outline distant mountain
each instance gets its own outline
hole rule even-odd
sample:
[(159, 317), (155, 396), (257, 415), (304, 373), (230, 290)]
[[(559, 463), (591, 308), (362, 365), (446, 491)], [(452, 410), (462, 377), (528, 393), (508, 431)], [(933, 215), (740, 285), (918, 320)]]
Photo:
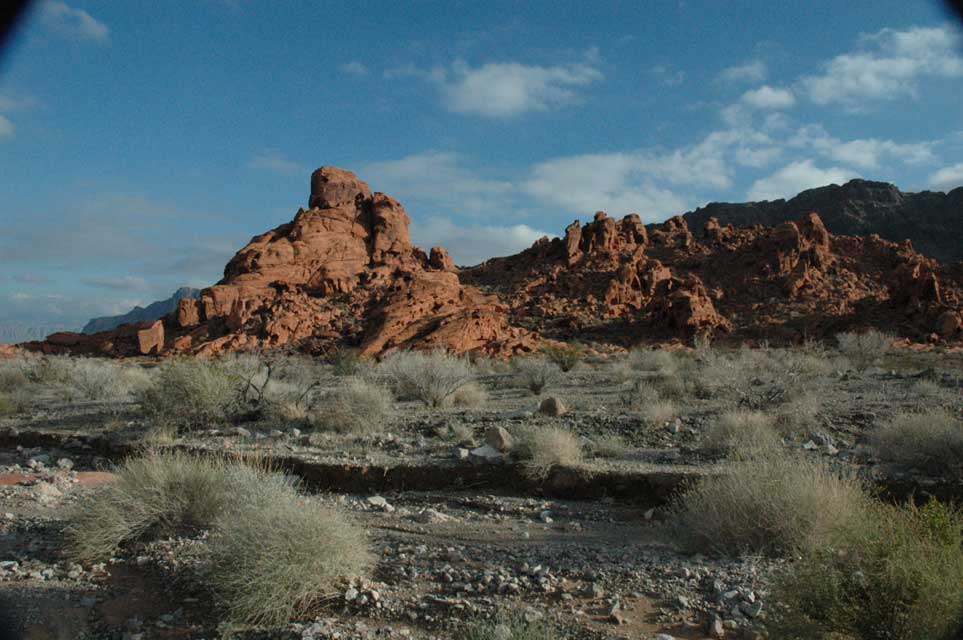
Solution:
[(81, 331), (86, 334), (91, 334), (112, 329), (124, 324), (148, 320), (156, 320), (176, 310), (180, 300), (184, 298), (198, 298), (201, 290), (188, 287), (181, 287), (171, 297), (165, 300), (153, 302), (146, 307), (137, 306), (129, 312), (122, 315), (102, 317), (91, 319)]
[(58, 323), (30, 323), (15, 321), (6, 321), (0, 320), (0, 344), (12, 344), (35, 340), (42, 340), (52, 333), (64, 331), (76, 331), (76, 325), (68, 326)]
[(854, 179), (841, 186), (831, 185), (803, 191), (792, 199), (743, 203), (712, 203), (683, 215), (691, 229), (701, 229), (709, 218), (717, 217), (722, 225), (731, 224), (737, 227), (757, 224), (772, 226), (798, 218), (805, 213), (817, 212), (828, 230), (834, 234), (864, 236), (875, 234), (896, 243), (909, 238), (916, 250), (944, 262), (963, 261), (963, 186), (946, 193), (936, 192), (903, 193), (893, 184)]

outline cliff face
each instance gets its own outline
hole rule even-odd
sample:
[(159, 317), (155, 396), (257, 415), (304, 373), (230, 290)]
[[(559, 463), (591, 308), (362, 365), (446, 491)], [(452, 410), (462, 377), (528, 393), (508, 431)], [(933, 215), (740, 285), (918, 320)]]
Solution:
[[(366, 356), (407, 348), (441, 348), (501, 356), (535, 350), (541, 341), (579, 339), (619, 347), (687, 339), (700, 334), (736, 341), (764, 339), (783, 343), (830, 336), (839, 331), (875, 327), (918, 342), (963, 343), (963, 264), (946, 266), (917, 252), (911, 242), (832, 234), (819, 213), (810, 212), (772, 226), (737, 227), (710, 216), (697, 228), (680, 215), (658, 225), (643, 225), (635, 213), (617, 220), (599, 211), (587, 225), (575, 220), (560, 238), (540, 240), (523, 252), (459, 271), (441, 246), (426, 253), (409, 242), (409, 218), (400, 203), (385, 194), (374, 192), (351, 172), (324, 166), (312, 174), (309, 208), (299, 210), (292, 221), (253, 238), (226, 266), (223, 280), (192, 298), (180, 299), (176, 311), (159, 320), (130, 324), (92, 335), (61, 333), (24, 347), (47, 352), (129, 354), (210, 354), (233, 350), (286, 348), (321, 354), (333, 344), (356, 344)], [(826, 196), (815, 190), (796, 197), (814, 203)], [(789, 202), (753, 206), (768, 215)], [(734, 213), (757, 215), (752, 207), (736, 208)], [(904, 194), (884, 189), (895, 204)], [(840, 209), (847, 215), (857, 220), (856, 209)], [(859, 184), (826, 189), (858, 189)]]
[(944, 262), (963, 261), (963, 186), (947, 193), (935, 192), (903, 193), (893, 184), (855, 179), (841, 186), (833, 185), (807, 190), (791, 199), (738, 204), (730, 203), (713, 203), (683, 215), (692, 228), (702, 228), (710, 218), (717, 218), (721, 224), (775, 226), (812, 211), (818, 212), (828, 231), (840, 235), (877, 235), (893, 242), (911, 241), (915, 249), (923, 254)]
[(175, 311), (181, 299), (199, 297), (201, 290), (188, 287), (181, 287), (174, 292), (170, 298), (152, 303), (145, 307), (137, 306), (126, 314), (94, 318), (88, 321), (81, 331), (85, 334), (92, 334), (113, 329), (127, 323), (134, 323), (152, 320), (157, 320)]

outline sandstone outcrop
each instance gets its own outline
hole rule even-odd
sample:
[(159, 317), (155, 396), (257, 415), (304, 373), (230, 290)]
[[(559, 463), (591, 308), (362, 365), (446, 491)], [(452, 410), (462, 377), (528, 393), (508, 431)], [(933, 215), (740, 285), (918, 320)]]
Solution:
[(737, 227), (712, 216), (690, 228), (691, 218), (676, 216), (659, 225), (645, 225), (636, 213), (615, 219), (600, 211), (586, 224), (574, 221), (559, 238), (541, 238), (524, 252), (459, 269), (443, 247), (432, 247), (428, 254), (410, 243), (408, 216), (401, 204), (387, 195), (373, 191), (352, 172), (325, 166), (313, 173), (307, 209), (300, 209), (292, 221), (255, 237), (227, 263), (224, 278), (195, 297), (179, 300), (176, 310), (159, 321), (132, 324), (94, 335), (59, 333), (23, 347), (39, 351), (116, 355), (214, 354), (233, 350), (286, 348), (321, 354), (334, 345), (355, 345), (368, 357), (406, 348), (439, 348), (501, 356), (534, 351), (543, 341), (576, 339), (617, 348), (648, 342), (690, 341), (696, 335), (736, 341), (764, 339), (779, 343), (830, 336), (839, 331), (875, 327), (920, 342), (963, 342), (963, 265), (943, 265), (916, 252), (909, 241), (897, 243), (876, 237), (833, 236), (817, 213), (810, 212), (774, 226)]

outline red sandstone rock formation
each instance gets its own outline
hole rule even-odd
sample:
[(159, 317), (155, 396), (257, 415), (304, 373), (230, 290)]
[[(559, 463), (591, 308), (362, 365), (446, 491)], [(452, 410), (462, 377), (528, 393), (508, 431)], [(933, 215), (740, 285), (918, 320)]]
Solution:
[(181, 299), (177, 311), (160, 321), (129, 325), (95, 335), (59, 334), (25, 347), (39, 351), (119, 355), (206, 353), (259, 348), (293, 348), (319, 353), (334, 343), (355, 344), (368, 356), (411, 346), (506, 355), (535, 349), (541, 340), (579, 339), (620, 346), (685, 339), (696, 335), (780, 341), (823, 336), (851, 328), (877, 327), (917, 341), (963, 341), (963, 266), (946, 267), (915, 252), (908, 241), (897, 244), (880, 239), (830, 235), (815, 212), (775, 227), (734, 228), (711, 218), (695, 233), (681, 216), (647, 228), (636, 213), (617, 220), (600, 211), (585, 226), (576, 221), (567, 227), (563, 238), (544, 238), (517, 255), (458, 270), (444, 248), (433, 247), (429, 255), (409, 242), (409, 218), (399, 202), (370, 188), (349, 171), (324, 166), (312, 175), (308, 210), (300, 209), (292, 221), (253, 238), (226, 266), (223, 279), (194, 299)]

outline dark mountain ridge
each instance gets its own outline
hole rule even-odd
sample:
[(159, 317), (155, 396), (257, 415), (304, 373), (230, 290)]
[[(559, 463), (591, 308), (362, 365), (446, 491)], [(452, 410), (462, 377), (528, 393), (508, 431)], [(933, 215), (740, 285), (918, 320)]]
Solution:
[(170, 298), (152, 303), (145, 307), (137, 306), (126, 314), (94, 318), (88, 321), (81, 331), (85, 334), (92, 334), (113, 329), (123, 324), (159, 319), (177, 310), (179, 300), (186, 298), (198, 298), (201, 290), (189, 287), (181, 287), (175, 291)]
[(941, 261), (950, 263), (963, 260), (963, 186), (945, 193), (926, 191), (914, 193), (903, 192), (893, 184), (859, 179), (854, 179), (840, 186), (834, 184), (807, 190), (788, 200), (736, 203), (712, 203), (683, 215), (691, 229), (701, 229), (711, 217), (717, 218), (722, 225), (731, 224), (737, 227), (756, 225), (773, 226), (796, 219), (808, 212), (818, 212), (828, 231), (836, 235), (866, 236), (877, 234), (884, 239), (899, 243), (909, 238), (917, 251)]

